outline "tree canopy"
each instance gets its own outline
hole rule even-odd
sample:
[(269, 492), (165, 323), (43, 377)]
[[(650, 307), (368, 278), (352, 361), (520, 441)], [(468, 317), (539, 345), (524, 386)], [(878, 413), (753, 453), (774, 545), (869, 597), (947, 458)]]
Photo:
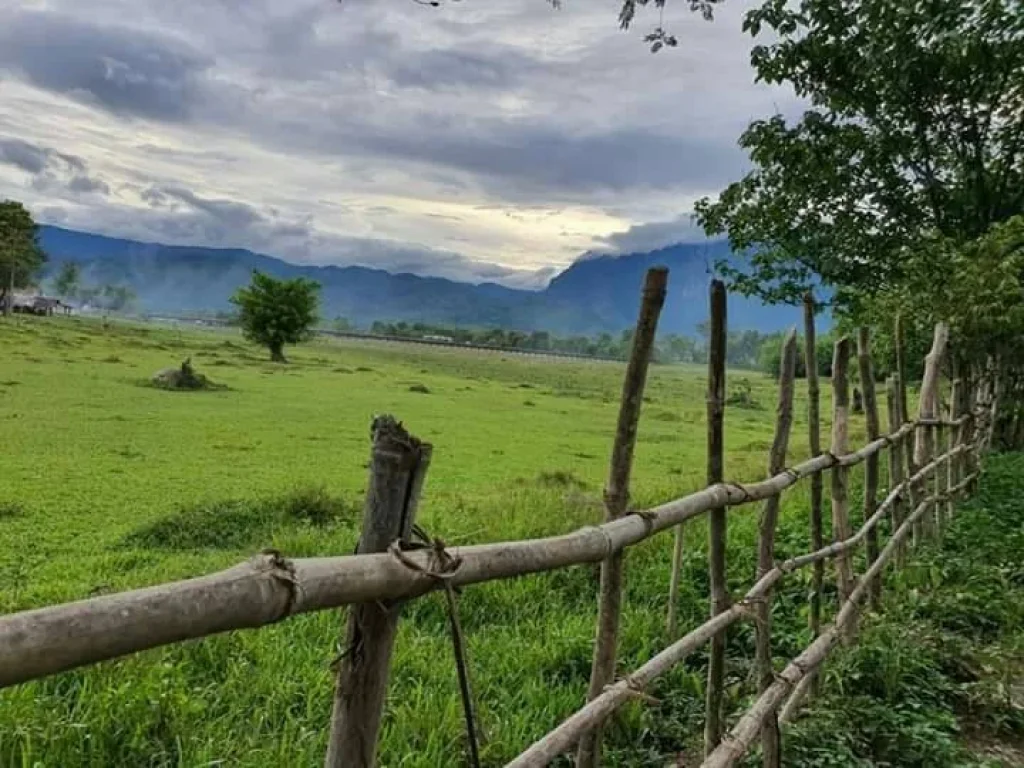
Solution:
[(29, 211), (19, 202), (11, 200), (0, 201), (0, 304), (5, 306), (9, 304), (7, 295), (11, 287), (22, 288), (32, 284), (45, 261), (45, 254), (39, 244), (37, 227)]
[(306, 278), (278, 279), (258, 271), (254, 271), (250, 285), (238, 289), (230, 301), (239, 308), (239, 322), (246, 338), (269, 349), (272, 361), (287, 362), (283, 352), (285, 344), (295, 344), (309, 339), (312, 334), (312, 328), (318, 319), (319, 284)]
[[(956, 247), (972, 241), (1024, 210), (1024, 40), (1024, 7), (1014, 0), (861, 0), (851, 3), (834, 0), (769, 0), (747, 15), (743, 28), (756, 37), (767, 30), (774, 41), (754, 48), (751, 59), (758, 81), (789, 86), (809, 104), (805, 113), (793, 122), (780, 114), (753, 122), (739, 140), (755, 166), (744, 178), (726, 188), (717, 201), (702, 200), (697, 207), (698, 218), (710, 235), (726, 233), (734, 249), (750, 253), (749, 269), (729, 273), (738, 289), (774, 301), (795, 303), (815, 279), (840, 289), (872, 292), (898, 285), (916, 268), (912, 261), (922, 240), (940, 238)], [(840, 304), (849, 295), (839, 291)]]

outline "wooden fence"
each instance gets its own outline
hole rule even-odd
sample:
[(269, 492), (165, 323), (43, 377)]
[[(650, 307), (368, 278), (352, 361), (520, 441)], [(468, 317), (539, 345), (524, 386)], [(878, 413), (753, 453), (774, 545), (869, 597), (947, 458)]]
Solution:
[[(649, 361), (667, 285), (667, 269), (653, 269), (647, 274), (631, 358), (627, 366), (605, 497), (606, 522), (550, 538), (446, 548), (440, 542), (416, 541), (415, 513), (432, 451), (389, 416), (374, 420), (370, 474), (358, 555), (291, 560), (272, 550), (217, 574), (0, 617), (0, 688), (150, 648), (227, 631), (262, 626), (302, 613), (350, 605), (338, 672), (326, 766), (373, 766), (401, 603), (436, 589), (447, 590), (469, 736), (470, 762), (476, 764), (475, 731), (453, 588), (588, 563), (601, 562), (598, 623), (588, 701), (556, 728), (525, 749), (509, 766), (543, 766), (576, 747), (576, 766), (588, 768), (600, 764), (602, 723), (627, 701), (645, 700), (644, 690), (656, 679), (710, 642), (705, 727), (705, 768), (733, 765), (760, 739), (767, 768), (780, 765), (780, 723), (793, 717), (804, 698), (817, 689), (819, 668), (837, 643), (855, 643), (861, 604), (877, 605), (885, 567), (905, 562), (910, 543), (940, 535), (959, 498), (971, 489), (992, 436), (997, 395), (991, 376), (958, 377), (951, 383), (948, 416), (943, 414), (940, 380), (949, 340), (945, 325), (937, 325), (921, 385), (917, 418), (909, 419), (902, 328), (896, 322), (897, 372), (887, 383), (888, 434), (881, 433), (868, 331), (857, 333), (857, 361), (869, 442), (855, 451), (848, 448), (851, 341), (836, 341), (833, 361), (831, 446), (821, 451), (813, 301), (808, 297), (804, 311), (810, 458), (787, 468), (798, 351), (795, 329), (783, 341), (776, 428), (764, 480), (747, 484), (723, 482), (725, 391), (726, 292), (720, 281), (712, 282), (707, 411), (708, 488), (643, 511), (629, 508), (629, 480)], [(669, 584), (669, 633), (675, 638), (684, 524), (706, 514), (709, 518), (710, 618), (617, 682), (615, 676), (625, 550), (668, 529), (677, 532)], [(771, 647), (771, 592), (787, 575), (813, 567), (810, 624), (815, 640), (776, 674)], [(726, 735), (723, 689), (725, 639), (730, 626), (746, 618), (755, 621), (759, 697)], [(725, 583), (728, 509), (762, 501), (754, 584), (739, 600), (732, 600)], [(811, 483), (810, 525), (812, 552), (777, 562), (774, 539), (782, 491), (808, 478)], [(849, 471), (864, 462), (863, 524), (854, 533), (850, 524)], [(825, 562), (835, 560), (839, 605), (831, 625), (821, 626)], [(823, 475), (829, 474), (833, 543), (823, 542)], [(881, 456), (887, 455), (888, 494), (878, 501)], [(865, 545), (867, 570), (857, 577), (852, 554)], [(891, 521), (889, 539), (882, 544), (882, 520)]]

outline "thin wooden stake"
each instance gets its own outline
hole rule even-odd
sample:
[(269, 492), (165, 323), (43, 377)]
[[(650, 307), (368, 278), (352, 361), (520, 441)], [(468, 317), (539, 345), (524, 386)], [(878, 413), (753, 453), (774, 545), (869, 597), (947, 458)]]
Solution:
[[(932, 347), (925, 359), (925, 366), (920, 393), (918, 419), (924, 421), (935, 421), (938, 417), (941, 368), (945, 356), (948, 339), (948, 326), (944, 323), (938, 323), (935, 327)], [(934, 454), (935, 446), (934, 428), (929, 426), (918, 427), (914, 450), (914, 466), (921, 467), (928, 463)], [(923, 516), (925, 533), (934, 533), (935, 525), (934, 510)], [(923, 483), (920, 491), (923, 497), (927, 486)]]
[[(881, 435), (875, 384), (874, 373), (871, 357), (870, 334), (868, 327), (861, 327), (858, 332), (858, 362), (868, 441), (873, 441)], [(867, 520), (873, 515), (877, 505), (877, 497), (879, 478), (879, 455), (874, 455), (868, 459), (865, 465), (864, 484), (863, 519)], [(866, 550), (868, 567), (877, 559), (879, 551), (879, 542), (878, 527), (873, 527), (867, 537)], [(875, 580), (869, 587), (869, 598), (871, 607), (877, 610), (881, 596), (881, 580)]]
[[(666, 295), (668, 270), (662, 266), (647, 271), (631, 354), (624, 380), (617, 427), (605, 493), (605, 520), (617, 520), (628, 510), (629, 484), (643, 395), (659, 317)], [(593, 700), (614, 680), (623, 576), (623, 552), (616, 552), (602, 562), (599, 607), (596, 640), (587, 701)], [(597, 728), (580, 740), (576, 761), (577, 768), (596, 768), (600, 763), (601, 728)]]
[[(724, 478), (724, 425), (726, 342), (727, 336), (727, 300), (724, 282), (713, 279), (710, 288), (710, 330), (708, 358), (707, 423), (707, 481), (709, 485), (722, 482)], [(713, 636), (710, 644), (705, 721), (705, 753), (710, 754), (721, 740), (723, 730), (723, 712), (726, 629)], [(711, 598), (711, 615), (715, 616), (730, 608), (726, 579), (726, 561), (727, 524), (725, 507), (719, 507), (709, 512), (709, 570)]]
[[(897, 315), (894, 328), (897, 378), (899, 396), (900, 412), (905, 423), (911, 421), (907, 392), (909, 378), (907, 373), (905, 331), (902, 315)], [(904, 448), (906, 456), (906, 467), (908, 476), (912, 476), (918, 471), (914, 456), (914, 441), (908, 438), (904, 444)], [(919, 495), (917, 486), (910, 488), (908, 496), (908, 510), (916, 509)], [(913, 526), (912, 535), (912, 543), (916, 546), (920, 537), (920, 521)], [(901, 553), (905, 552), (905, 548), (901, 548)]]
[[(795, 328), (787, 336), (782, 346), (781, 363), (775, 433), (769, 457), (768, 476), (773, 476), (784, 470), (793, 416), (794, 381), (796, 372), (797, 344)], [(755, 604), (756, 657), (759, 679), (759, 691), (768, 690), (774, 679), (771, 644), (771, 604), (773, 592), (769, 589), (760, 601)], [(755, 581), (760, 580), (775, 567), (775, 538), (781, 495), (774, 495), (765, 502), (759, 524), (758, 559)], [(762, 734), (763, 768), (778, 768), (781, 764), (781, 740), (778, 721), (775, 712), (765, 719)]]
[[(326, 768), (372, 768), (375, 764), (376, 749), (390, 668), (390, 661), (398, 625), (400, 605), (370, 602), (354, 605), (350, 608), (334, 699), (329, 745), (325, 761)], [(394, 541), (408, 541), (431, 454), (431, 447), (413, 437), (391, 416), (374, 418), (372, 430), (373, 440), (369, 482), (364, 509), (363, 527), (357, 551), (361, 553), (384, 552)]]
[[(848, 369), (850, 354), (850, 344), (848, 338), (844, 337), (835, 342), (832, 375), (833, 397), (833, 415), (831, 453), (836, 456), (845, 453), (848, 447), (849, 392)], [(848, 490), (848, 468), (837, 466), (831, 470), (832, 536), (834, 542), (845, 540), (850, 534)], [(851, 557), (848, 552), (837, 555), (836, 566), (840, 605), (847, 601), (855, 586)], [(842, 634), (844, 641), (850, 642), (856, 633), (856, 618), (844, 630)]]
[[(887, 385), (887, 405), (889, 429), (893, 432), (901, 427), (903, 422), (899, 397), (898, 374), (889, 378)], [(901, 442), (897, 441), (887, 451), (889, 489), (896, 488), (903, 480), (904, 449)], [(895, 531), (902, 523), (904, 518), (904, 501), (901, 497), (892, 507), (891, 518), (891, 530)], [(897, 564), (902, 564), (905, 557), (905, 547), (902, 542), (897, 546), (895, 555)]]
[[(813, 295), (809, 291), (804, 297), (803, 307), (804, 313), (805, 364), (808, 388), (808, 439), (811, 456), (815, 457), (821, 455), (820, 422), (820, 393), (816, 345), (815, 304)], [(823, 478), (821, 473), (816, 473), (810, 480), (810, 520), (811, 550), (816, 551), (824, 547), (823, 522)], [(825, 562), (816, 562), (813, 567), (809, 614), (809, 624), (813, 637), (820, 635), (822, 597), (824, 578)], [(815, 673), (811, 685), (813, 694), (818, 692), (820, 676)]]

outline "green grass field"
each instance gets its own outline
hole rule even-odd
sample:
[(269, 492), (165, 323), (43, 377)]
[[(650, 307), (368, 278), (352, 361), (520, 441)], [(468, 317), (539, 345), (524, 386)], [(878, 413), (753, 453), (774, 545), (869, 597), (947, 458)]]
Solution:
[[(390, 411), (435, 448), (419, 519), (427, 530), (451, 543), (494, 541), (560, 533), (601, 519), (600, 497), (617, 411), (623, 366), (423, 347), (320, 341), (291, 351), (292, 364), (278, 367), (234, 333), (101, 324), (95, 320), (26, 319), (0, 324), (0, 611), (12, 611), (195, 575), (226, 567), (269, 545), (293, 556), (351, 553), (357, 539), (372, 415)], [(324, 751), (341, 614), (327, 611), (270, 627), (157, 650), (0, 692), (0, 766), (318, 765)], [(583, 567), (466, 589), (461, 609), (488, 766), (507, 760), (581, 705), (586, 689), (596, 606), (596, 567)], [(463, 747), (462, 721), (442, 599), (434, 594), (409, 605), (403, 615), (384, 725), (382, 766), (457, 766)], [(648, 506), (700, 488), (704, 477), (704, 371), (696, 367), (656, 366), (651, 373), (636, 451), (633, 503)], [(661, 707), (628, 706), (607, 731), (607, 760), (613, 765), (661, 765), (678, 751), (690, 752), (702, 725), (704, 658), (700, 653), (654, 687)], [(632, 669), (663, 647), (671, 536), (665, 535), (629, 551), (620, 671)], [(774, 415), (775, 384), (759, 373), (730, 372), (730, 382), (748, 378), (757, 407), (727, 408), (727, 475), (740, 481), (763, 477)], [(708, 609), (704, 523), (688, 527), (681, 623), (686, 629), (702, 622)], [(789, 658), (807, 642), (805, 603), (809, 572), (791, 578), (776, 601), (777, 654)], [(730, 580), (735, 592), (752, 581), (757, 510), (730, 513)], [(144, 386), (150, 375), (191, 355), (197, 369), (227, 389), (181, 394)], [(806, 551), (809, 542), (805, 487), (787, 494), (779, 537), (780, 556)], [(731, 634), (728, 682), (734, 703), (749, 693), (753, 630), (745, 625)], [(807, 457), (804, 390), (800, 381), (791, 461)], [(861, 442), (864, 422), (858, 417), (850, 439)]]

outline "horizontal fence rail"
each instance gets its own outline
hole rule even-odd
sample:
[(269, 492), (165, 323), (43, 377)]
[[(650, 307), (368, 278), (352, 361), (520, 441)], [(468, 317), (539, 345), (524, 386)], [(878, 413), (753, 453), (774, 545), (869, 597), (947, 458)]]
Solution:
[[(734, 766), (760, 738), (764, 768), (780, 768), (782, 724), (793, 718), (805, 697), (818, 691), (821, 667), (835, 645), (855, 643), (862, 601), (877, 608), (885, 567), (904, 563), (909, 543), (940, 535), (958, 499), (974, 488), (995, 427), (999, 397), (994, 364), (952, 381), (948, 418), (943, 418), (940, 378), (948, 344), (948, 328), (939, 323), (926, 361), (917, 418), (909, 417), (902, 319), (895, 323), (897, 373), (888, 381), (889, 434), (880, 436), (869, 332), (860, 328), (856, 346), (869, 442), (848, 452), (850, 342), (844, 337), (835, 344), (831, 452), (821, 452), (812, 296), (804, 303), (810, 458), (783, 470), (792, 417), (796, 331), (786, 336), (775, 435), (766, 479), (750, 483), (710, 482), (707, 488), (644, 510), (628, 509), (629, 479), (648, 364), (667, 282), (667, 270), (655, 268), (648, 273), (624, 386), (605, 499), (605, 522), (558, 536), (447, 548), (438, 542), (413, 545), (415, 515), (431, 450), (389, 417), (377, 418), (359, 555), (289, 559), (271, 549), (227, 570), (201, 577), (0, 616), (0, 688), (168, 644), (272, 624), (298, 614), (349, 606), (345, 645), (360, 652), (343, 654), (338, 674), (326, 768), (373, 766), (400, 604), (440, 588), (446, 590), (471, 766), (479, 766), (477, 735), (463, 639), (457, 616), (456, 587), (601, 562), (602, 574), (594, 657), (587, 702), (508, 764), (515, 768), (546, 765), (577, 746), (576, 768), (594, 768), (600, 764), (602, 724), (628, 701), (650, 701), (645, 689), (704, 645), (711, 645), (706, 703), (704, 768)], [(622, 679), (614, 678), (626, 550), (666, 530), (674, 530), (667, 647)], [(770, 619), (773, 590), (793, 572), (814, 566), (809, 608), (812, 642), (778, 674), (773, 674)], [(675, 640), (684, 524), (704, 516), (711, 522), (709, 548), (710, 616)], [(728, 628), (749, 618), (757, 627), (757, 698), (726, 735), (722, 661)], [(766, 501), (758, 532), (758, 564), (751, 588), (733, 602), (725, 588), (726, 510)], [(708, 374), (708, 480), (723, 479), (725, 291), (720, 281), (711, 283), (713, 341)], [(811, 480), (811, 552), (776, 561), (774, 540), (781, 493), (807, 478)], [(862, 524), (850, 532), (849, 469), (866, 462)], [(836, 561), (838, 604), (833, 623), (822, 627), (824, 563)], [(830, 473), (834, 541), (825, 544), (822, 526), (822, 475)], [(888, 451), (888, 491), (878, 501), (879, 458)], [(857, 578), (853, 571), (852, 551), (865, 545), (867, 570)], [(891, 520), (891, 534), (882, 547), (883, 520)]]
[[(427, 549), (403, 553), (402, 560), (389, 553), (316, 558), (287, 559), (276, 553), (265, 553), (226, 570), (206, 576), (7, 615), (0, 618), (0, 688), (67, 670), (152, 648), (227, 631), (265, 626), (293, 615), (371, 601), (399, 600), (417, 597), (438, 588), (438, 581), (429, 575), (434, 555)], [(738, 507), (776, 495), (804, 478), (836, 466), (853, 467), (915, 430), (913, 422), (842, 457), (823, 454), (755, 484), (723, 483), (623, 518), (562, 535), (538, 539), (449, 548), (458, 565), (448, 578), (455, 587), (601, 561), (610, 554), (639, 543), (660, 532), (722, 506)]]

